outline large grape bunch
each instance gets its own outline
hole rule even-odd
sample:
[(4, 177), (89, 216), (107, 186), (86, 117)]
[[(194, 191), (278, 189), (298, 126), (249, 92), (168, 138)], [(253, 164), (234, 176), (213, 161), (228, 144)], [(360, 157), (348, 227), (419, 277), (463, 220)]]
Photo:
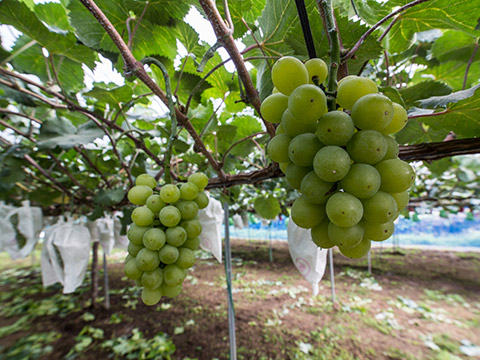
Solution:
[(311, 230), (312, 239), (320, 248), (331, 248), (337, 245), (344, 256), (359, 258), (367, 254), (371, 246), (371, 241), (384, 241), (394, 233), (394, 220), (409, 202), (408, 190), (414, 182), (415, 174), (410, 165), (398, 158), (399, 145), (391, 135), (399, 131), (406, 125), (408, 118), (404, 108), (378, 92), (376, 84), (370, 79), (357, 76), (348, 76), (339, 81), (336, 100), (338, 106), (337, 110), (328, 112), (326, 95), (318, 85), (324, 82), (327, 76), (327, 65), (320, 59), (311, 59), (304, 63), (294, 57), (286, 56), (277, 61), (272, 68), (272, 80), (275, 87), (273, 93), (264, 100), (261, 107), (262, 116), (269, 122), (278, 124), (275, 135), (268, 144), (267, 151), (272, 160), (278, 163), (289, 184), (302, 194), (294, 201), (291, 210), (291, 218), (298, 226)]
[(183, 282), (187, 274), (187, 269), (193, 266), (195, 261), (194, 250), (198, 249), (200, 241), (198, 237), (201, 233), (202, 227), (197, 216), (198, 210), (205, 208), (208, 204), (209, 200), (203, 190), (208, 183), (208, 177), (202, 173), (196, 173), (189, 176), (187, 182), (176, 185), (172, 184), (163, 185), (157, 192), (157, 183), (154, 177), (147, 174), (142, 174), (137, 177), (135, 185), (128, 191), (128, 198), (131, 203), (138, 206), (134, 209), (131, 216), (133, 223), (129, 228), (127, 234), (129, 242), (124, 271), (128, 278), (134, 280), (143, 287), (141, 298), (146, 305), (154, 305), (158, 303), (162, 296), (175, 297), (181, 292)]

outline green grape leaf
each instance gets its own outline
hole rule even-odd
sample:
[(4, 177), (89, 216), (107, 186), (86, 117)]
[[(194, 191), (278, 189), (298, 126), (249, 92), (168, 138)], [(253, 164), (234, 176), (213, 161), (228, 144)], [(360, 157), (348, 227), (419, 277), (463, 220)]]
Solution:
[(124, 8), (135, 13), (137, 18), (140, 17), (146, 7), (144, 18), (153, 24), (164, 25), (171, 23), (175, 20), (179, 20), (183, 19), (190, 9), (192, 4), (196, 3), (196, 1), (190, 0), (184, 0), (180, 1), (176, 0), (123, 0)]
[[(426, 78), (431, 78), (437, 81), (443, 81), (453, 89), (458, 90), (462, 89), (466, 72), (467, 64), (463, 62), (453, 61), (448, 61), (450, 62), (443, 63), (437, 66), (430, 67), (424, 70), (416, 72), (412, 80), (415, 83), (423, 80)], [(474, 66), (470, 67), (467, 78), (466, 87), (469, 87), (477, 83), (480, 76), (480, 67), (477, 62)]]
[(120, 203), (123, 199), (126, 193), (124, 189), (122, 188), (114, 188), (112, 189), (102, 189), (97, 192), (93, 199), (95, 203), (100, 205), (103, 206), (111, 206)]
[[(45, 64), (45, 58), (42, 51), (42, 45), (35, 44), (24, 51), (17, 54), (10, 62), (16, 71), (28, 73), (36, 75), (45, 83), (49, 81), (51, 77), (51, 70), (47, 71)], [(84, 88), (84, 71), (81, 64), (62, 55), (52, 54), (53, 63), (61, 86), (65, 91), (78, 91)], [(33, 40), (27, 36), (20, 36), (17, 40), (13, 48), (13, 52), (17, 51)]]
[(445, 107), (449, 104), (458, 102), (475, 96), (477, 89), (480, 88), (480, 84), (478, 85), (466, 90), (459, 91), (442, 96), (433, 96), (427, 99), (418, 101), (420, 105), (424, 108), (432, 108), (434, 109), (440, 107)]
[(39, 149), (52, 149), (58, 147), (65, 149), (69, 149), (77, 145), (81, 145), (89, 143), (96, 139), (104, 136), (104, 132), (100, 129), (92, 122), (88, 122), (76, 127), (68, 120), (64, 118), (52, 118), (44, 121), (40, 129), (37, 145)]
[(415, 34), (424, 31), (434, 29), (453, 29), (462, 31), (473, 36), (479, 36), (480, 32), (475, 29), (478, 17), (478, 5), (475, 1), (467, 0), (432, 0), (412, 7), (403, 12), (391, 29), (386, 37), (385, 43), (388, 47), (388, 51), (393, 54), (403, 51), (413, 44)]
[(52, 3), (37, 4), (34, 9), (34, 11), (39, 20), (40, 20), (46, 24), (50, 27), (52, 31), (57, 32), (66, 32), (73, 31), (73, 28), (70, 26), (66, 9), (62, 4), (56, 3), (50, 2)]
[[(222, 95), (226, 93), (230, 90), (230, 86), (232, 83), (232, 74), (230, 73), (222, 66), (214, 71), (205, 81), (212, 86), (215, 90), (222, 94), (221, 98), (224, 96)], [(185, 72), (190, 74), (204, 77), (209, 72), (217, 65), (222, 62), (222, 60), (219, 54), (215, 53), (213, 57), (208, 61), (202, 73), (196, 71), (199, 63), (190, 57), (186, 62), (184, 69)], [(209, 46), (205, 46), (204, 49), (206, 52)]]
[(412, 86), (400, 89), (399, 92), (404, 100), (407, 107), (411, 107), (417, 105), (418, 100), (424, 99), (435, 96), (449, 95), (452, 91), (451, 87), (440, 81), (427, 80), (416, 84)]
[(277, 199), (273, 195), (269, 195), (266, 197), (258, 197), (254, 202), (254, 208), (257, 213), (262, 217), (266, 219), (272, 220), (279, 214), (281, 210), (280, 205)]
[(423, 118), (424, 123), (435, 130), (447, 129), (454, 132), (459, 137), (469, 138), (480, 136), (480, 89), (478, 91), (479, 85), (471, 89), (464, 91), (470, 94), (472, 90), (475, 91), (474, 96), (464, 97), (460, 101), (460, 96), (456, 99), (444, 100), (444, 104), (447, 100), (450, 104), (445, 114), (441, 115)]
[[(228, 3), (230, 13), (234, 27), (234, 31), (233, 35), (235, 39), (240, 38), (247, 32), (247, 28), (243, 22), (244, 20), (252, 28), (255, 24), (255, 20), (260, 16), (263, 9), (265, 8), (266, 0), (239, 0)], [(222, 15), (224, 12), (224, 1), (217, 1), (217, 6), (219, 10)]]
[(118, 108), (121, 103), (125, 103), (131, 100), (133, 96), (133, 92), (132, 88), (126, 85), (122, 86), (115, 87), (110, 89), (104, 88), (104, 84), (97, 83), (92, 90), (83, 95), (93, 97), (100, 101), (108, 104), (114, 107), (114, 108)]
[(199, 44), (199, 36), (197, 32), (188, 24), (180, 20), (172, 30), (175, 34), (176, 38), (181, 42), (186, 49), (188, 54), (193, 54), (198, 57), (201, 58), (204, 51), (204, 47)]
[(175, 139), (177, 140), (174, 140), (173, 145), (176, 151), (181, 154), (187, 152), (190, 147), (190, 145), (184, 141), (179, 139)]
[(257, 87), (259, 90), (259, 95), (261, 102), (267, 97), (272, 94), (273, 89), (273, 85), (271, 75), (271, 66), (269, 66), (267, 62), (263, 62), (258, 70), (257, 75)]
[(446, 137), (450, 130), (448, 129), (433, 129), (423, 123), (423, 118), (413, 118), (415, 119), (410, 119), (404, 129), (394, 135), (395, 138), (399, 144), (414, 144), (432, 142), (437, 142), (441, 141)]
[(439, 177), (447, 170), (451, 167), (453, 163), (451, 158), (443, 158), (445, 159), (436, 160), (432, 162), (428, 163), (429, 162), (424, 162), (424, 163), (429, 169), (435, 177)]
[[(431, 50), (431, 54), (441, 62), (445, 62), (453, 60), (457, 61), (468, 62), (476, 48), (475, 37), (461, 31), (452, 30), (444, 31), (444, 34), (433, 43)], [(480, 61), (480, 52), (477, 52), (472, 62)]]
[[(263, 131), (262, 126), (258, 119), (252, 116), (244, 115), (235, 118), (230, 124), (236, 127), (236, 135), (234, 139), (234, 142), (238, 141), (246, 137)], [(252, 149), (255, 145), (252, 140), (246, 140), (241, 143), (237, 145), (232, 149), (231, 154), (239, 156), (246, 156), (252, 152)], [(254, 140), (258, 141), (260, 137), (255, 137)]]
[(0, 22), (4, 24), (8, 24), (13, 26), (27, 36), (35, 40), (49, 51), (50, 53), (64, 55), (72, 60), (80, 63), (84, 63), (92, 69), (94, 66), (95, 56), (93, 52), (84, 46), (77, 44), (77, 40), (74, 35), (70, 33), (66, 34), (60, 34), (52, 32), (43, 24), (29, 8), (20, 2), (13, 0), (4, 0), (0, 2)]
[[(172, 59), (176, 57), (176, 40), (174, 32), (167, 26), (160, 26), (152, 23), (144, 17), (140, 23), (132, 21), (130, 25), (132, 28), (138, 24), (136, 32), (132, 42), (132, 52), (136, 59), (141, 59), (147, 56), (159, 55)], [(72, 1), (68, 6), (70, 13), (70, 23), (75, 29), (80, 41), (91, 48), (104, 50), (109, 52), (118, 53), (119, 51), (108, 34), (99, 23), (85, 7), (78, 1)], [(123, 33), (128, 34), (127, 23), (131, 10), (124, 1), (97, 0), (97, 4), (119, 33)], [(143, 5), (137, 15), (140, 17)]]

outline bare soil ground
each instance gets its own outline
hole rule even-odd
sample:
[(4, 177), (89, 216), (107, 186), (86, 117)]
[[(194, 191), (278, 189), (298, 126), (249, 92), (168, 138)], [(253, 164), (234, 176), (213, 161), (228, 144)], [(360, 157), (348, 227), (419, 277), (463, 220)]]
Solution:
[[(350, 260), (334, 252), (336, 301), (332, 302), (328, 267), (320, 286), (320, 294), (313, 298), (310, 286), (301, 276), (292, 263), (286, 243), (274, 243), (272, 264), (269, 259), (267, 242), (233, 241), (233, 297), (235, 305), (236, 335), (238, 359), (420, 359), (443, 360), (466, 359), (465, 344), (480, 345), (480, 254), (429, 250), (374, 250), (372, 257), (372, 275), (368, 274), (366, 260)], [(229, 347), (227, 309), (227, 297), (224, 266), (202, 252), (203, 259), (199, 260), (185, 282), (183, 292), (176, 299), (164, 299), (158, 306), (148, 307), (139, 302), (139, 288), (123, 277), (123, 264), (112, 262), (109, 266), (111, 308), (106, 311), (102, 297), (92, 308), (88, 283), (73, 295), (62, 295), (60, 285), (42, 289), (38, 266), (19, 271), (3, 270), (0, 285), (0, 359), (139, 359), (139, 347), (160, 332), (167, 334), (167, 343), (176, 345), (171, 359), (229, 359)], [(148, 357), (144, 351), (144, 358), (162, 359), (159, 352)], [(107, 342), (117, 338), (116, 347)], [(31, 345), (19, 346), (31, 338)], [(142, 335), (133, 335), (138, 328)]]

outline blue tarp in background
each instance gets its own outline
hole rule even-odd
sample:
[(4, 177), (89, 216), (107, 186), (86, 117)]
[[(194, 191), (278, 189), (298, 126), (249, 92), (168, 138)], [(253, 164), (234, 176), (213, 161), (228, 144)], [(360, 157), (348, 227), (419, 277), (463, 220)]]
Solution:
[[(389, 244), (395, 241), (402, 245), (428, 245), (446, 247), (480, 247), (480, 215), (478, 214), (468, 219), (466, 213), (450, 214), (445, 218), (434, 212), (434, 214), (421, 214), (408, 219), (401, 216), (396, 222), (394, 236), (382, 243)], [(230, 236), (233, 238), (264, 240), (282, 240), (287, 241), (287, 227), (288, 221), (285, 217), (269, 222), (263, 222), (259, 219), (254, 219), (250, 216), (249, 226), (242, 229), (236, 228), (230, 224)]]

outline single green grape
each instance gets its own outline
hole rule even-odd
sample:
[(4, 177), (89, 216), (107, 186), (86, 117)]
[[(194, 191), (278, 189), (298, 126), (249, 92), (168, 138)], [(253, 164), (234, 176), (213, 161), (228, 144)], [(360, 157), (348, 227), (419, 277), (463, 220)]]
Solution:
[(326, 213), (331, 222), (340, 227), (351, 227), (359, 223), (363, 215), (363, 207), (361, 201), (353, 195), (343, 192), (339, 192), (332, 195), (328, 200), (326, 204)]
[(313, 242), (319, 247), (323, 249), (328, 249), (334, 247), (335, 245), (330, 239), (328, 233), (328, 227), (330, 223), (328, 219), (324, 219), (320, 224), (316, 226), (311, 229), (311, 234)]
[(295, 136), (290, 142), (288, 147), (288, 151), (289, 159), (294, 163), (300, 166), (309, 167), (313, 165), (313, 161), (315, 156), (318, 151), (323, 146), (315, 134), (311, 133), (305, 133)]
[(171, 227), (178, 225), (181, 219), (181, 212), (176, 207), (172, 205), (168, 205), (161, 209), (159, 214), (159, 218), (161, 222), (164, 226)]
[(281, 163), (290, 161), (289, 158), (289, 145), (292, 139), (289, 135), (285, 134), (281, 134), (273, 137), (268, 144), (267, 148), (267, 152), (271, 159), (276, 162)]
[(399, 213), (401, 211), (408, 205), (410, 196), (408, 191), (403, 191), (405, 192), (394, 193), (390, 193), (390, 194), (395, 200), (397, 204), (397, 207)]
[(271, 77), (272, 77), (272, 81), (277, 90), (286, 95), (290, 95), (292, 91), (301, 85), (308, 83), (308, 72), (304, 64), (299, 60), (291, 56), (284, 56), (277, 61), (272, 68)]
[(158, 252), (158, 256), (160, 261), (165, 264), (172, 264), (177, 261), (177, 260), (179, 256), (179, 251), (177, 247), (167, 244), (165, 244)]
[(322, 90), (315, 85), (307, 84), (298, 87), (292, 92), (288, 98), (288, 108), (293, 116), (298, 120), (298, 122), (316, 125), (319, 118), (327, 112), (327, 106), (326, 97)]
[(159, 212), (166, 204), (161, 200), (160, 195), (156, 194), (153, 194), (148, 197), (146, 201), (146, 205), (154, 214), (158, 214)]
[(284, 173), (285, 175), (287, 167), (292, 163), (290, 162), (281, 162), (283, 163), (279, 163), (279, 167), (283, 174)]
[(198, 188), (195, 184), (191, 182), (186, 182), (188, 183), (183, 183), (180, 188), (180, 194), (181, 192), (180, 198), (184, 200), (194, 200), (197, 196), (199, 192)]
[(145, 227), (139, 226), (133, 223), (134, 224), (131, 224), (127, 232), (127, 237), (130, 241), (131, 242), (136, 245), (142, 245), (143, 243), (143, 237), (145, 232), (151, 228), (150, 226)]
[(199, 190), (199, 191), (203, 191), (208, 184), (209, 179), (208, 178), (203, 172), (192, 173), (188, 178), (188, 182), (191, 183), (195, 184)]
[(143, 273), (144, 272), (137, 268), (135, 258), (128, 260), (125, 265), (124, 272), (127, 277), (128, 278), (132, 280), (137, 280), (141, 278)]
[(352, 109), (351, 116), (354, 122), (355, 126), (363, 130), (375, 130), (380, 132), (392, 121), (394, 113), (394, 107), (392, 101), (386, 96), (379, 94), (369, 94), (360, 98), (355, 104)]
[(371, 197), (379, 190), (381, 182), (381, 177), (377, 170), (372, 165), (358, 163), (354, 163), (350, 168), (349, 172), (339, 183), (340, 187), (344, 189), (344, 191), (351, 194), (360, 199)]
[(160, 300), (163, 294), (162, 292), (162, 288), (161, 287), (154, 289), (150, 289), (146, 287), (142, 289), (141, 298), (144, 304), (148, 306), (152, 306), (157, 304)]
[(335, 183), (327, 182), (321, 179), (316, 175), (315, 171), (311, 171), (304, 177), (301, 183), (300, 188), (301, 193), (305, 196), (308, 201), (314, 204), (324, 204), (328, 199), (335, 191)]
[(288, 106), (288, 101), (289, 97), (281, 93), (272, 94), (263, 100), (260, 109), (262, 117), (267, 121), (271, 123), (280, 123), (282, 119), (282, 115)]
[(192, 219), (196, 216), (197, 216), (199, 208), (198, 204), (195, 201), (183, 200), (178, 201), (175, 205), (179, 210), (181, 214), (181, 219), (184, 220), (188, 220)]
[(176, 265), (183, 269), (187, 269), (192, 267), (194, 265), (195, 261), (195, 257), (193, 251), (190, 249), (185, 247), (181, 247), (180, 249), (179, 247), (179, 256), (175, 264)]
[(397, 205), (394, 198), (389, 194), (383, 191), (379, 191), (371, 197), (362, 200), (364, 211), (364, 219), (372, 223), (385, 223), (393, 220), (397, 213)]
[(394, 108), (394, 112), (393, 117), (391, 121), (386, 127), (381, 130), (381, 133), (386, 135), (391, 134), (397, 133), (405, 127), (408, 121), (408, 115), (406, 110), (399, 104), (394, 102), (393, 104)]
[(200, 240), (197, 236), (196, 238), (187, 238), (182, 247), (185, 248), (187, 248), (193, 251), (196, 250), (198, 250), (200, 246)]
[(182, 245), (185, 241), (187, 238), (187, 233), (185, 229), (180, 226), (176, 226), (174, 227), (167, 228), (166, 232), (166, 242), (171, 245), (174, 246), (178, 247)]
[(159, 288), (163, 282), (163, 270), (160, 268), (156, 268), (156, 269), (152, 271), (144, 272), (142, 276), (141, 277), (141, 285), (152, 290), (155, 289)]
[(371, 242), (368, 238), (364, 237), (360, 243), (354, 247), (347, 249), (339, 247), (340, 252), (345, 256), (350, 258), (357, 259), (367, 255), (370, 250), (371, 246)]
[(314, 157), (313, 166), (316, 175), (321, 179), (328, 182), (334, 182), (342, 180), (349, 172), (351, 161), (349, 154), (342, 148), (338, 146), (325, 146), (318, 151)]
[(187, 234), (187, 238), (194, 238), (198, 237), (201, 233), (202, 229), (202, 226), (196, 217), (195, 219), (182, 221), (180, 224), (185, 230)]
[(127, 255), (124, 262), (125, 264), (130, 260), (135, 258), (135, 257), (129, 254), (127, 254)]
[(367, 78), (353, 75), (342, 78), (338, 84), (337, 93), (337, 103), (343, 108), (351, 111), (355, 104), (359, 99), (368, 94), (378, 93), (378, 88), (376, 84), (371, 80)]
[(320, 141), (325, 145), (347, 146), (346, 145), (353, 135), (355, 131), (354, 123), (350, 116), (344, 112), (340, 111), (331, 111), (324, 115), (320, 118), (316, 128), (316, 133)]
[(177, 296), (181, 293), (183, 283), (179, 284), (180, 285), (170, 286), (168, 285), (164, 282), (161, 287), (161, 289), (164, 297), (165, 296), (171, 298), (173, 298)]
[(302, 134), (307, 133), (314, 133), (316, 128), (316, 123), (307, 123), (298, 121), (287, 108), (282, 117), (282, 121), (281, 124), (284, 129), (286, 134), (290, 135), (292, 137)]
[(378, 132), (373, 130), (363, 130), (354, 134), (347, 145), (347, 150), (351, 158), (356, 162), (374, 165), (380, 162), (384, 157), (387, 151), (387, 144), (384, 136)]
[[(275, 134), (276, 135), (285, 134), (286, 132), (286, 131), (282, 123), (281, 123), (276, 127)], [(282, 116), (283, 118), (283, 115)]]
[(157, 251), (154, 251), (146, 248), (142, 248), (138, 253), (136, 257), (136, 264), (139, 270), (144, 271), (152, 271), (159, 266), (160, 262)]
[(334, 224), (335, 223), (330, 223), (328, 227), (328, 234), (330, 239), (332, 243), (344, 249), (352, 248), (360, 243), (364, 236), (365, 231), (363, 225), (360, 223), (355, 225), (351, 227), (340, 227)]
[(139, 206), (134, 209), (131, 215), (131, 219), (136, 225), (145, 227), (150, 225), (153, 223), (155, 216), (153, 212), (146, 206)]
[(381, 183), (380, 190), (390, 193), (397, 193), (406, 191), (413, 185), (415, 178), (415, 174), (411, 166), (407, 163), (399, 159), (389, 159), (381, 162), (375, 166), (381, 177), (382, 182)]
[(182, 283), (186, 276), (186, 274), (185, 270), (174, 264), (168, 264), (163, 270), (163, 280), (166, 285), (173, 286), (177, 285)]
[(399, 151), (399, 145), (395, 139), (390, 136), (386, 135), (384, 135), (384, 137), (386, 141), (387, 146), (387, 150), (382, 160), (395, 159), (398, 157)]
[(149, 187), (145, 185), (136, 185), (131, 188), (128, 192), (127, 196), (129, 201), (133, 204), (138, 205), (145, 205), (147, 200), (149, 196), (151, 196), (153, 192), (152, 188)]
[(181, 192), (180, 194), (180, 190), (176, 185), (172, 184), (166, 184), (161, 188), (160, 193), (161, 200), (166, 203), (169, 204), (177, 202), (180, 198)]
[(139, 186), (142, 185), (144, 185), (149, 187), (152, 189), (153, 189), (157, 186), (157, 182), (153, 176), (146, 174), (141, 174), (136, 178), (135, 185)]
[(394, 225), (393, 220), (385, 223), (375, 223), (367, 221), (363, 222), (365, 230), (365, 236), (373, 241), (383, 241), (388, 239), (393, 234), (394, 230)]
[(320, 205), (314, 204), (309, 202), (306, 197), (302, 195), (295, 200), (292, 206), (291, 211), (291, 217), (295, 224), (303, 228), (312, 228), (320, 224), (325, 217), (325, 205)]
[(128, 254), (132, 256), (132, 257), (136, 257), (139, 251), (143, 249), (144, 248), (143, 243), (139, 245), (137, 245), (131, 242), (130, 241), (127, 247)]
[(148, 230), (144, 233), (143, 240), (143, 244), (147, 249), (154, 250), (158, 250), (164, 246), (166, 241), (166, 236), (165, 232), (161, 229), (157, 228), (152, 228)]
[(205, 192), (201, 191), (203, 192), (199, 192), (197, 196), (194, 200), (197, 204), (199, 209), (203, 209), (207, 207), (209, 203), (209, 199)]
[(294, 163), (289, 163), (287, 167), (285, 172), (285, 176), (287, 181), (293, 189), (300, 190), (301, 183), (303, 179), (307, 174), (313, 170), (313, 168), (311, 167), (304, 167), (297, 165)]
[(307, 70), (308, 74), (309, 84), (313, 84), (318, 85), (322, 84), (326, 80), (328, 73), (328, 67), (326, 63), (322, 59), (316, 58), (312, 58), (305, 62), (305, 66)]

